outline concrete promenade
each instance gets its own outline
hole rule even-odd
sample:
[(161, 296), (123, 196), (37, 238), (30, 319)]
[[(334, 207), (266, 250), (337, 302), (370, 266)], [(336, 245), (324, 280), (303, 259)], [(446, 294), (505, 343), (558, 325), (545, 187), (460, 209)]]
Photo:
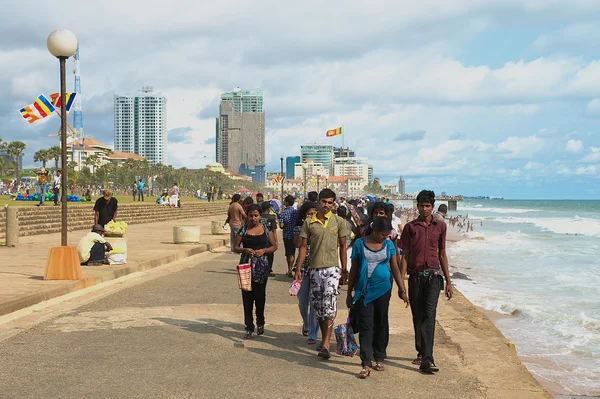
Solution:
[[(210, 220), (224, 220), (220, 215), (207, 218), (202, 218), (168, 221), (129, 226), (125, 235), (128, 247), (128, 261), (126, 265), (82, 266), (85, 279), (77, 281), (43, 281), (47, 257), (51, 247), (60, 246), (60, 233), (21, 237), (19, 245), (15, 248), (0, 246), (0, 316), (64, 294), (135, 272), (159, 266), (228, 244), (229, 234), (211, 236)], [(172, 230), (175, 225), (201, 225), (201, 244), (172, 244)], [(69, 245), (76, 246), (80, 240), (88, 231), (69, 232), (68, 241)]]

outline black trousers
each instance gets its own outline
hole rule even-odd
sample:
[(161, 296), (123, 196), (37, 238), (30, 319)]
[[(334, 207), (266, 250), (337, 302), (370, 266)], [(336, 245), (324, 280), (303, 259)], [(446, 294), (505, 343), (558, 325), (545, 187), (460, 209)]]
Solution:
[(273, 272), (274, 254), (275, 253), (267, 253), (265, 254), (269, 264), (270, 270), (270, 272)]
[(363, 297), (353, 305), (357, 313), (359, 329), (359, 338), (361, 365), (372, 367), (372, 362), (373, 358), (377, 362), (382, 362), (385, 356), (387, 347), (386, 331), (388, 324), (388, 314), (391, 291), (389, 291), (380, 297), (364, 306)]
[(415, 344), (416, 350), (421, 357), (422, 355), (421, 367), (426, 368), (430, 363), (434, 363), (433, 355), (436, 315), (437, 304), (440, 292), (440, 280), (441, 276), (437, 275), (425, 276), (413, 275), (409, 277), (408, 286), (409, 300), (413, 318), (413, 323), (415, 335)]
[(59, 188), (53, 188), (54, 198), (53, 196), (54, 204), (56, 205), (58, 204), (58, 200), (59, 198), (60, 192)]
[(242, 296), (244, 311), (245, 329), (248, 331), (254, 332), (255, 328), (254, 323), (254, 307), (256, 307), (256, 326), (264, 326), (265, 322), (265, 318), (264, 314), (266, 301), (266, 290), (267, 280), (263, 283), (259, 283), (252, 281), (252, 291), (246, 291), (242, 290)]

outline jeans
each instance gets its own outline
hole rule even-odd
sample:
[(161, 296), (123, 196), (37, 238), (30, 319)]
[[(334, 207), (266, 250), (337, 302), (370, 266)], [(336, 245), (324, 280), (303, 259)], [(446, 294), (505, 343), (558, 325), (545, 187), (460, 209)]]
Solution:
[(143, 190), (139, 190), (138, 193), (138, 201), (144, 201), (144, 194)]
[(38, 186), (39, 201), (40, 202), (38, 203), (43, 205), (45, 202), (46, 186), (45, 184)]
[(230, 236), (231, 246), (231, 250), (232, 254), (234, 252), (233, 249), (235, 244), (235, 240), (238, 234), (241, 229), (241, 226), (232, 226), (230, 223)]
[(377, 362), (383, 362), (387, 350), (386, 330), (388, 323), (388, 318), (389, 304), (391, 296), (391, 290), (365, 306), (363, 302), (364, 297), (358, 300), (354, 305), (357, 313), (359, 329), (359, 339), (361, 364), (363, 367), (367, 366), (372, 367), (372, 362), (373, 358)]
[(310, 304), (310, 279), (309, 275), (305, 275), (302, 280), (297, 296), (298, 298), (298, 305), (303, 322), (302, 329), (304, 331), (308, 331), (308, 338), (316, 341), (319, 328), (319, 324), (317, 322), (314, 309)]
[(415, 345), (418, 355), (422, 356), (421, 368), (427, 368), (430, 363), (434, 363), (433, 352), (435, 329), (436, 310), (440, 291), (440, 280), (441, 276), (437, 275), (424, 276), (414, 275), (410, 275), (408, 283), (408, 288), (409, 300), (413, 318), (413, 323), (415, 334)]
[(94, 262), (103, 262), (105, 259), (105, 245), (102, 243), (96, 242), (91, 249), (90, 253), (90, 257), (89, 259), (85, 264), (91, 263)]
[(242, 290), (242, 296), (244, 312), (244, 319), (246, 331), (254, 332), (254, 319), (253, 315), (254, 305), (256, 308), (256, 326), (264, 326), (265, 322), (265, 318), (264, 314), (266, 301), (266, 290), (267, 280), (263, 283), (259, 283), (252, 281), (252, 291), (246, 291)]
[(54, 198), (53, 198), (55, 206), (56, 205), (58, 205), (58, 202), (60, 193), (60, 189), (58, 187), (54, 187), (56, 188), (53, 188)]

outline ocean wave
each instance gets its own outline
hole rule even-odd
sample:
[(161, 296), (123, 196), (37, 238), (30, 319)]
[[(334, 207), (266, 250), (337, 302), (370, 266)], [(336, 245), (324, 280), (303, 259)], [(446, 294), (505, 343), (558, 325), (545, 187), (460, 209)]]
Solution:
[(536, 219), (532, 218), (510, 217), (498, 217), (493, 219), (493, 221), (509, 224), (530, 224), (534, 225), (542, 230), (559, 234), (581, 235), (597, 237), (600, 237), (600, 220), (576, 216), (572, 218), (544, 218)]
[(457, 211), (459, 212), (464, 210), (469, 211), (483, 211), (495, 213), (510, 214), (520, 214), (532, 212), (539, 212), (542, 210), (536, 209), (512, 208), (486, 208), (474, 206), (474, 207), (461, 207)]

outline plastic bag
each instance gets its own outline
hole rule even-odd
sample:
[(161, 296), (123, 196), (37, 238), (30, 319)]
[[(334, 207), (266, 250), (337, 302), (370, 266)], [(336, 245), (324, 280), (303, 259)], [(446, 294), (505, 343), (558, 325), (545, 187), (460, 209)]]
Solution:
[(298, 293), (301, 285), (301, 282), (297, 280), (294, 280), (290, 286), (289, 290), (290, 296), (297, 296)]
[(113, 253), (108, 255), (107, 259), (108, 259), (110, 265), (117, 265), (126, 264), (127, 262), (127, 256), (128, 255), (124, 254)]
[(345, 323), (334, 327), (334, 331), (337, 343), (336, 353), (340, 355), (352, 357), (358, 352), (358, 348), (351, 325), (349, 323)]

